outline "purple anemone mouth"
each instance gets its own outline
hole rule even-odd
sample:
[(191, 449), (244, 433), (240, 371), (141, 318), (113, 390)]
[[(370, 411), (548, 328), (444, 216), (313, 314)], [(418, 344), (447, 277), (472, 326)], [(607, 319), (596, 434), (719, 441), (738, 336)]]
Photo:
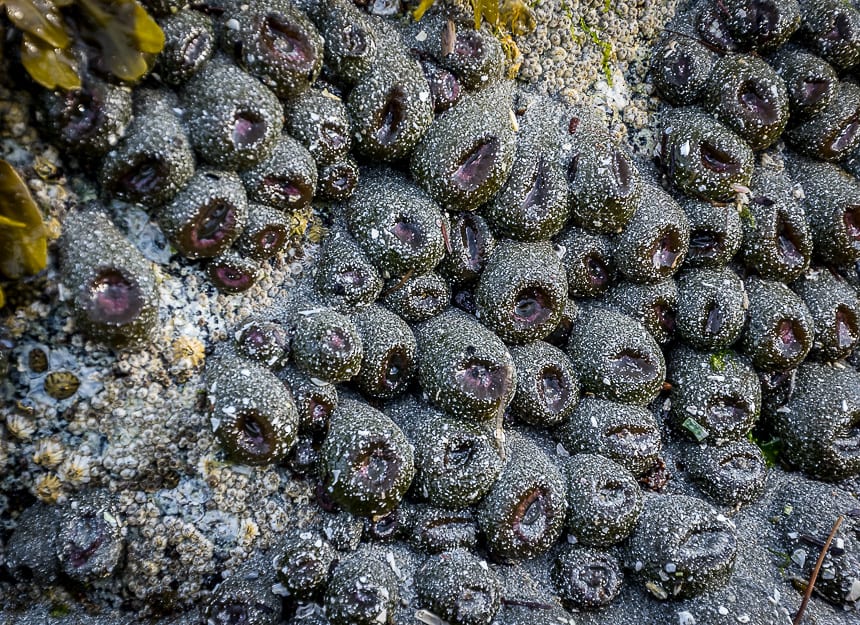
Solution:
[(448, 471), (461, 470), (468, 467), (479, 454), (477, 449), (475, 440), (471, 438), (457, 438), (449, 440), (444, 451), (444, 466)]
[(634, 173), (629, 160), (623, 152), (613, 147), (611, 154), (612, 165), (611, 170), (614, 177), (616, 193), (617, 197), (627, 197), (631, 195), (635, 189), (635, 183)]
[(609, 367), (616, 374), (627, 380), (639, 380), (644, 381), (652, 379), (656, 376), (658, 368), (651, 357), (635, 349), (627, 348), (620, 351), (613, 357), (609, 359)]
[(775, 6), (772, 0), (755, 0), (749, 4), (750, 20), (754, 26), (754, 32), (762, 43), (766, 42), (772, 38), (776, 33), (780, 15), (779, 9)]
[(397, 217), (390, 231), (400, 243), (412, 250), (419, 250), (426, 244), (426, 238), (422, 229), (418, 224), (409, 221), (406, 217), (401, 215)]
[(855, 145), (857, 141), (858, 132), (860, 132), (860, 111), (845, 121), (838, 129), (838, 133), (829, 143), (827, 150), (829, 156), (837, 157), (847, 150), (851, 149)]
[(87, 316), (92, 322), (117, 325), (127, 324), (137, 318), (143, 308), (144, 302), (140, 288), (137, 283), (126, 278), (119, 270), (112, 268), (102, 268), (88, 287), (88, 297), (85, 308)]
[(459, 100), (461, 93), (460, 83), (455, 75), (449, 71), (426, 61), (422, 61), (421, 65), (430, 88), (434, 111), (438, 113), (448, 109)]
[(846, 234), (852, 243), (860, 242), (860, 205), (853, 205), (843, 212), (842, 219)]
[(805, 107), (812, 107), (823, 99), (830, 91), (833, 86), (833, 82), (817, 76), (807, 76), (801, 83), (798, 95), (798, 99), (800, 104)]
[(487, 401), (494, 402), (508, 395), (512, 384), (513, 374), (510, 366), (497, 363), (478, 358), (470, 358), (454, 371), (454, 380), (459, 391), (468, 396), (480, 401)]
[(623, 458), (644, 459), (656, 457), (661, 447), (660, 432), (646, 425), (628, 424), (613, 427), (604, 433), (604, 438), (607, 448), (612, 451), (615, 458)]
[(376, 127), (374, 134), (377, 142), (383, 146), (389, 146), (393, 144), (399, 139), (407, 125), (407, 94), (400, 85), (395, 85), (386, 94), (383, 106), (376, 115)]
[(104, 98), (99, 89), (86, 88), (76, 92), (70, 92), (66, 95), (64, 110), (65, 123), (63, 127), (63, 135), (66, 140), (71, 143), (77, 142), (90, 136), (97, 132), (104, 122)]
[(322, 144), (326, 146), (328, 150), (336, 153), (342, 151), (348, 145), (348, 130), (336, 123), (331, 121), (325, 121), (320, 124), (319, 131), (319, 139)]
[(532, 185), (522, 202), (520, 206), (520, 211), (526, 215), (532, 215), (534, 209), (540, 210), (544, 208), (549, 192), (549, 184), (546, 160), (543, 155), (540, 155), (536, 166), (533, 173)]
[(210, 256), (216, 254), (228, 241), (235, 232), (237, 221), (236, 208), (231, 204), (221, 199), (214, 199), (200, 208), (195, 219), (185, 230), (182, 237), (186, 246), (194, 253), (201, 256)]
[(662, 275), (669, 273), (673, 270), (680, 259), (683, 243), (678, 232), (673, 229), (663, 232), (651, 246), (650, 255), (653, 267)]
[(634, 484), (618, 481), (613, 479), (599, 484), (596, 490), (593, 501), (601, 508), (607, 512), (614, 513), (613, 516), (621, 516), (629, 513), (629, 511), (635, 509), (637, 496), (639, 488)]
[(791, 223), (787, 219), (781, 212), (777, 215), (776, 230), (778, 251), (785, 264), (791, 267), (796, 267), (804, 264), (805, 260), (802, 250), (802, 238)]
[(743, 108), (751, 114), (752, 118), (758, 120), (764, 124), (769, 125), (773, 124), (779, 120), (779, 112), (777, 108), (769, 99), (768, 94), (770, 90), (762, 85), (754, 81), (747, 81), (742, 84), (737, 96), (740, 104)]
[(712, 6), (706, 6), (701, 12), (697, 21), (697, 31), (704, 43), (723, 51), (728, 51), (735, 50), (737, 46), (731, 34), (729, 33), (724, 20), (722, 16), (716, 8)]
[(287, 238), (287, 232), (285, 227), (281, 225), (271, 225), (263, 228), (255, 237), (257, 247), (261, 252), (269, 256), (272, 256), (282, 249), (286, 242)]
[(709, 425), (720, 430), (733, 430), (748, 420), (751, 412), (749, 405), (743, 398), (732, 396), (713, 397), (707, 404), (707, 420)]
[(571, 390), (569, 381), (563, 372), (558, 367), (552, 366), (547, 366), (541, 370), (537, 382), (537, 393), (546, 410), (551, 414), (555, 414), (562, 410), (569, 402)]
[(314, 189), (299, 179), (294, 179), (287, 176), (280, 176), (276, 175), (265, 177), (261, 182), (261, 187), (267, 195), (270, 195), (287, 204), (291, 207), (300, 207), (306, 205), (311, 201)]
[(668, 302), (660, 300), (654, 303), (651, 308), (652, 316), (656, 323), (656, 326), (668, 334), (673, 332), (676, 326), (676, 314), (673, 306)]
[(115, 192), (137, 198), (153, 193), (165, 187), (169, 176), (169, 167), (163, 159), (153, 156), (138, 156), (116, 180), (112, 186)]
[(706, 169), (718, 174), (736, 174), (740, 169), (740, 164), (727, 152), (714, 145), (707, 141), (703, 141), (700, 145), (700, 157), (701, 163)]
[(230, 264), (216, 266), (210, 275), (217, 286), (232, 292), (238, 292), (246, 290), (252, 286), (255, 278), (254, 274), (250, 273)]
[(404, 348), (398, 346), (388, 352), (384, 358), (380, 368), (382, 374), (378, 382), (379, 387), (385, 391), (392, 392), (396, 390), (408, 381), (413, 365), (413, 361)]
[(320, 178), (320, 187), (327, 187), (329, 191), (339, 197), (344, 197), (357, 185), (357, 173), (353, 167), (347, 162), (342, 163), (335, 163), (325, 168), (324, 176)]
[(463, 258), (467, 269), (477, 273), (481, 270), (486, 260), (487, 254), (487, 239), (476, 218), (470, 213), (463, 216), (459, 229), (460, 240), (463, 253)]
[(539, 325), (550, 319), (553, 313), (552, 302), (550, 295), (543, 289), (539, 287), (530, 287), (521, 290), (515, 295), (512, 313), (513, 320), (519, 325), (529, 327)]
[(797, 320), (789, 319), (784, 319), (779, 321), (776, 327), (775, 347), (780, 356), (787, 359), (793, 359), (800, 355), (804, 350), (804, 346), (806, 337), (806, 332)]
[(260, 29), (261, 41), (272, 56), (282, 59), (296, 71), (301, 73), (310, 74), (316, 60), (316, 54), (307, 36), (299, 25), (292, 22), (283, 15), (276, 13), (269, 13), (264, 19)]
[(686, 86), (693, 74), (693, 59), (685, 52), (681, 51), (674, 56), (671, 64), (666, 69), (663, 75), (666, 82), (677, 87)]
[(272, 442), (274, 436), (269, 421), (255, 411), (243, 411), (239, 415), (235, 423), (231, 428), (231, 435), (234, 439), (234, 444), (238, 450), (253, 457), (265, 457), (273, 451)]
[(450, 178), (459, 190), (466, 192), (472, 192), (480, 188), (490, 178), (499, 155), (500, 143), (498, 138), (494, 136), (480, 140), (470, 149), (462, 159), (460, 164)]
[(714, 258), (724, 249), (725, 239), (725, 234), (707, 230), (695, 230), (691, 232), (690, 238), (688, 255), (693, 259), (710, 259)]
[(315, 432), (322, 433), (327, 433), (331, 414), (335, 407), (324, 397), (315, 395), (310, 397), (305, 413), (309, 428)]
[(78, 522), (85, 525), (84, 536), (76, 536), (75, 540), (65, 545), (63, 550), (66, 552), (68, 564), (74, 569), (80, 569), (89, 563), (91, 559), (105, 542), (107, 529), (102, 521), (90, 513)]
[(345, 267), (333, 277), (332, 284), (332, 291), (335, 295), (342, 296), (347, 296), (356, 291), (360, 290), (372, 280), (363, 267)]
[(344, 358), (349, 357), (352, 353), (354, 348), (352, 339), (348, 332), (346, 332), (339, 328), (329, 328), (326, 332), (321, 341), (321, 348), (324, 352), (339, 358)]
[(591, 287), (596, 290), (601, 290), (607, 287), (609, 283), (609, 271), (601, 255), (595, 253), (587, 256), (584, 260), (585, 269), (588, 282)]
[(839, 11), (834, 16), (829, 30), (821, 34), (822, 38), (836, 43), (849, 42), (853, 39), (853, 31), (850, 17), (843, 12)]
[(512, 529), (519, 540), (527, 544), (537, 543), (543, 538), (551, 526), (553, 511), (549, 496), (545, 489), (540, 487), (531, 487), (520, 499), (516, 505), (512, 515)]
[(400, 456), (387, 440), (375, 440), (368, 443), (368, 447), (359, 451), (352, 459), (352, 467), (353, 471), (350, 481), (357, 486), (371, 492), (384, 492), (390, 489), (396, 481), (402, 467), (402, 461)]
[(707, 307), (707, 313), (705, 317), (702, 330), (706, 336), (717, 336), (725, 329), (725, 316), (723, 310), (716, 301), (711, 301)]
[(482, 59), (486, 54), (483, 41), (478, 33), (473, 30), (465, 29), (458, 29), (456, 35), (452, 52), (455, 56), (469, 60), (472, 65), (475, 59)]
[(233, 127), (231, 135), (233, 146), (237, 149), (248, 149), (259, 143), (267, 133), (268, 125), (265, 119), (257, 113), (252, 111), (237, 111), (234, 115)]
[(839, 305), (836, 310), (834, 322), (837, 347), (841, 350), (846, 350), (851, 348), (857, 341), (860, 336), (860, 328), (858, 328), (858, 320), (854, 311), (850, 308), (843, 305)]

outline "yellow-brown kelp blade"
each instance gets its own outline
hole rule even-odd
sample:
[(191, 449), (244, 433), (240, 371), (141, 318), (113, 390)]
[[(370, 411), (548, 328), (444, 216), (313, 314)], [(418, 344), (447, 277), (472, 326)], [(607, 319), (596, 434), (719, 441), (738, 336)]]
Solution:
[(36, 274), (46, 266), (47, 258), (47, 246), (46, 233), (41, 214), (24, 182), (12, 166), (4, 160), (0, 160), (0, 274), (9, 279), (16, 279), (24, 275)]

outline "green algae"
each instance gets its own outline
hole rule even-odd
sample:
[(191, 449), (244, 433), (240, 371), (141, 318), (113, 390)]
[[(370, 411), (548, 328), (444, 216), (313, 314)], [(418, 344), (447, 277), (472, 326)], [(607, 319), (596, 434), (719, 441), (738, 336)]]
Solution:
[(41, 214), (26, 185), (15, 169), (6, 160), (0, 160), (0, 275), (12, 280), (37, 273), (45, 268), (47, 261), (47, 233)]

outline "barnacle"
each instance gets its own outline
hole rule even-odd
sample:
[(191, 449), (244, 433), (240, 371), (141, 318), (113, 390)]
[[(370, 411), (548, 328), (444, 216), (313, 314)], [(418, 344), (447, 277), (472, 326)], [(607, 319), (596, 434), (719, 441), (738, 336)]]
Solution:
[(34, 80), (48, 89), (60, 88), (69, 90), (81, 87), (85, 64), (81, 59), (82, 51), (92, 46), (96, 55), (91, 59), (97, 66), (123, 81), (135, 82), (150, 70), (157, 54), (164, 47), (164, 36), (159, 26), (136, 0), (0, 0), (0, 6), (5, 6), (10, 21), (22, 32), (21, 55), (22, 64)]
[(47, 245), (46, 230), (39, 210), (22, 178), (6, 160), (0, 160), (0, 275), (12, 279), (17, 279), (25, 275), (35, 274), (45, 267), (47, 260)]

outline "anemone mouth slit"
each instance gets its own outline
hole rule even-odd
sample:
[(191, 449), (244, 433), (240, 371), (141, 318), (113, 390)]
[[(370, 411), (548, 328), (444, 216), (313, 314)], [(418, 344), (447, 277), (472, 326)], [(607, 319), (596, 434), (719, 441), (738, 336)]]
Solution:
[(486, 54), (483, 41), (480, 36), (476, 31), (465, 29), (458, 29), (456, 35), (452, 52), (450, 54), (463, 59), (467, 59), (473, 62), (476, 59), (482, 59)]
[(608, 268), (602, 256), (596, 252), (587, 256), (584, 261), (588, 282), (593, 289), (602, 289), (608, 286), (610, 277)]
[(803, 353), (807, 336), (806, 332), (800, 322), (794, 319), (783, 319), (776, 324), (775, 331), (775, 347), (780, 356), (787, 359), (792, 359), (797, 357)]
[(771, 102), (769, 94), (770, 89), (756, 81), (749, 80), (742, 83), (737, 93), (739, 104), (755, 119), (759, 119), (764, 125), (769, 125), (773, 124), (779, 120), (779, 112), (777, 107)]
[(796, 267), (804, 264), (805, 258), (802, 249), (803, 245), (802, 236), (781, 212), (777, 214), (776, 229), (776, 237), (777, 249), (784, 263), (790, 267)]
[(298, 71), (305, 73), (310, 72), (316, 60), (316, 55), (309, 39), (300, 26), (279, 13), (270, 13), (264, 17), (260, 30), (261, 39), (269, 52), (274, 56), (282, 59)]
[(407, 121), (407, 94), (400, 85), (395, 85), (386, 94), (383, 105), (376, 115), (376, 127), (374, 134), (378, 143), (383, 146), (389, 146), (395, 143), (401, 136)]
[(254, 411), (243, 411), (239, 415), (234, 425), (231, 429), (236, 447), (243, 452), (254, 457), (264, 457), (270, 454), (273, 449), (272, 440), (274, 436), (269, 422), (261, 415)]
[(264, 254), (274, 254), (282, 248), (286, 242), (287, 234), (286, 230), (283, 226), (277, 225), (271, 225), (262, 229), (255, 237), (257, 246)]
[(798, 94), (798, 99), (801, 104), (806, 107), (812, 107), (823, 99), (830, 91), (833, 86), (832, 82), (822, 77), (810, 75), (804, 78), (801, 83)]
[(725, 327), (725, 316), (723, 311), (718, 302), (714, 301), (710, 301), (706, 308), (706, 314), (703, 323), (702, 331), (706, 335), (717, 336), (722, 332)]
[(722, 429), (733, 429), (738, 425), (747, 421), (752, 411), (747, 401), (740, 397), (731, 395), (712, 397), (707, 403), (707, 414), (708, 422), (712, 427), (716, 427)]
[(457, 388), (463, 393), (477, 400), (494, 402), (507, 395), (512, 385), (513, 375), (510, 367), (483, 359), (471, 357), (455, 370), (454, 377)]
[(261, 181), (261, 186), (267, 194), (274, 196), (292, 206), (299, 206), (309, 203), (313, 194), (313, 189), (299, 179), (295, 179), (288, 176), (273, 175), (267, 176)]
[(650, 254), (652, 265), (662, 276), (672, 272), (680, 260), (683, 246), (683, 242), (679, 233), (673, 229), (668, 229), (658, 235), (656, 239), (652, 244), (650, 250)]
[(444, 450), (444, 466), (449, 470), (462, 469), (470, 465), (474, 460), (478, 454), (477, 446), (475, 441), (471, 439), (458, 439), (449, 441)]
[(850, 349), (857, 341), (860, 336), (860, 326), (858, 326), (858, 318), (854, 311), (848, 306), (838, 305), (834, 317), (834, 324), (837, 347), (841, 350)]
[(333, 277), (331, 290), (335, 295), (342, 296), (348, 296), (364, 288), (371, 280), (364, 267), (358, 267), (348, 266), (343, 268)]
[(617, 195), (621, 197), (628, 197), (635, 191), (635, 178), (633, 169), (629, 160), (625, 153), (614, 147), (611, 152), (612, 173), (614, 177)]
[(321, 432), (327, 432), (329, 420), (334, 407), (329, 401), (321, 397), (312, 396), (308, 403), (307, 411), (312, 429)]
[(260, 114), (254, 111), (240, 110), (234, 114), (233, 126), (231, 136), (232, 143), (235, 149), (248, 149), (254, 146), (260, 142), (266, 134), (268, 129), (268, 123)]
[(580, 155), (579, 152), (571, 157), (566, 169), (566, 178), (569, 183), (573, 183), (576, 179), (578, 171), (578, 167)]
[(533, 171), (531, 187), (525, 196), (520, 206), (521, 213), (529, 214), (533, 213), (533, 209), (539, 209), (544, 208), (549, 191), (548, 171), (548, 167), (544, 155), (539, 155), (537, 164)]
[(834, 433), (833, 446), (840, 455), (852, 457), (860, 456), (860, 412), (854, 412), (842, 426), (838, 427)]
[(369, 33), (359, 25), (351, 23), (342, 28), (339, 37), (340, 49), (346, 57), (358, 58), (370, 53), (371, 46)]
[(753, 454), (739, 453), (735, 453), (719, 459), (719, 463), (720, 474), (728, 477), (734, 483), (746, 482), (757, 479), (766, 471), (766, 467), (761, 458)]
[(360, 451), (352, 460), (353, 470), (353, 480), (371, 491), (384, 491), (392, 487), (398, 476), (402, 465), (402, 461), (396, 450), (391, 447), (388, 441), (382, 440), (373, 440), (367, 448)]
[(684, 570), (705, 572), (720, 569), (730, 565), (733, 561), (736, 553), (737, 545), (736, 536), (720, 526), (695, 528), (686, 536), (679, 546), (675, 560), (683, 565)]
[(381, 388), (387, 391), (394, 391), (404, 384), (407, 380), (410, 372), (412, 368), (413, 362), (404, 348), (397, 346), (389, 351), (382, 360), (381, 367), (381, 375), (378, 383)]
[(552, 414), (556, 414), (568, 404), (571, 392), (570, 383), (563, 371), (556, 366), (552, 365), (543, 368), (538, 375), (537, 385), (537, 393), (546, 410)]
[(408, 216), (400, 215), (395, 218), (394, 223), (390, 229), (391, 234), (402, 244), (412, 250), (419, 250), (426, 244), (426, 237), (424, 232), (420, 225), (409, 220)]
[(191, 248), (198, 253), (206, 254), (207, 253), (214, 254), (235, 230), (237, 219), (236, 209), (233, 205), (222, 199), (216, 198), (201, 207), (195, 220), (191, 223), (187, 233), (187, 238)]
[(544, 323), (550, 319), (553, 313), (552, 298), (546, 290), (540, 287), (528, 287), (519, 291), (514, 298), (511, 314), (514, 321), (519, 325), (530, 327)]
[(344, 149), (348, 142), (348, 130), (336, 122), (328, 120), (321, 123), (319, 127), (319, 138), (320, 142), (333, 152), (338, 152)]
[(335, 192), (339, 194), (345, 193), (356, 186), (357, 182), (356, 173), (347, 162), (342, 164), (335, 164), (330, 167), (326, 176), (321, 182), (321, 186), (325, 185), (329, 187)]
[(672, 62), (664, 73), (664, 78), (668, 84), (678, 87), (682, 87), (688, 84), (693, 74), (694, 62), (690, 55), (683, 51), (675, 55)]
[(831, 156), (837, 156), (849, 149), (856, 143), (857, 136), (860, 131), (860, 112), (857, 112), (842, 123), (838, 129), (838, 133), (829, 144), (828, 151)]
[(740, 170), (740, 164), (733, 158), (731, 154), (707, 141), (703, 141), (700, 145), (700, 159), (703, 166), (707, 169), (715, 173), (728, 175), (737, 174)]
[(68, 546), (68, 562), (74, 569), (78, 569), (86, 565), (92, 557), (104, 543), (105, 539), (104, 534), (99, 532), (98, 523), (91, 519), (87, 519), (87, 524), (89, 532), (96, 535), (84, 545), (74, 543)]
[(249, 288), (253, 283), (254, 279), (253, 275), (237, 267), (227, 264), (217, 266), (214, 270), (213, 277), (216, 284), (228, 289), (239, 291)]
[(700, 14), (697, 21), (697, 30), (702, 40), (711, 46), (723, 51), (735, 50), (736, 46), (734, 39), (729, 32), (721, 15), (715, 8), (708, 6)]
[(828, 30), (820, 36), (825, 39), (835, 42), (849, 42), (853, 36), (853, 30), (851, 26), (851, 18), (843, 12), (840, 11), (833, 16), (833, 21)]
[(672, 333), (676, 326), (676, 313), (673, 306), (668, 302), (664, 300), (659, 300), (651, 305), (652, 318), (656, 321), (656, 325), (662, 330), (667, 333)]
[(608, 447), (621, 457), (638, 458), (645, 458), (654, 457), (660, 451), (661, 443), (659, 431), (643, 425), (629, 424), (624, 424), (610, 427), (603, 436)]
[(465, 192), (473, 192), (480, 188), (491, 176), (499, 155), (500, 143), (498, 137), (492, 136), (478, 141), (465, 155), (451, 177), (457, 188)]
[(852, 243), (860, 242), (860, 204), (848, 207), (843, 213), (842, 219), (846, 234)]
[(777, 32), (777, 28), (779, 21), (779, 9), (769, 0), (754, 0), (751, 4), (750, 8), (751, 12), (751, 22), (754, 26), (753, 31), (763, 43), (771, 39)]
[(354, 348), (352, 339), (348, 332), (336, 327), (328, 329), (321, 341), (321, 347), (326, 352), (337, 357), (347, 357), (352, 353)]
[(551, 506), (549, 494), (543, 487), (535, 486), (526, 491), (521, 497), (514, 508), (512, 516), (512, 528), (518, 539), (527, 544), (540, 541), (549, 529), (553, 511)]
[(187, 67), (195, 67), (201, 62), (213, 45), (213, 41), (208, 32), (203, 31), (196, 33), (192, 37), (185, 41), (181, 49), (180, 54), (183, 64)]
[(103, 95), (95, 89), (85, 87), (82, 91), (68, 93), (65, 100), (63, 134), (68, 142), (76, 142), (95, 134), (103, 124), (105, 119), (104, 110), (105, 104)]
[(634, 505), (635, 495), (628, 485), (618, 481), (612, 480), (608, 480), (598, 486), (595, 492), (595, 501), (605, 510), (619, 511), (619, 512), (631, 509)]
[(471, 214), (467, 214), (461, 222), (459, 230), (461, 245), (464, 255), (465, 264), (470, 271), (479, 272), (486, 258), (487, 243), (484, 235), (477, 221)]
[(137, 155), (111, 186), (116, 191), (134, 196), (144, 196), (160, 190), (165, 186), (170, 173), (169, 166), (163, 159), (156, 156)]
[(479, 622), (484, 615), (491, 611), (494, 603), (493, 598), (485, 589), (477, 586), (466, 586), (459, 590), (458, 597), (456, 601), (456, 613), (459, 619), (463, 622)]
[(644, 381), (652, 379), (656, 376), (658, 368), (651, 356), (640, 351), (634, 348), (626, 348), (621, 350), (609, 359), (610, 368), (617, 374), (627, 379)]
[(133, 280), (127, 278), (120, 270), (108, 267), (100, 269), (90, 284), (85, 309), (88, 318), (94, 322), (118, 325), (129, 323), (138, 317), (144, 305), (144, 300), (139, 285)]

